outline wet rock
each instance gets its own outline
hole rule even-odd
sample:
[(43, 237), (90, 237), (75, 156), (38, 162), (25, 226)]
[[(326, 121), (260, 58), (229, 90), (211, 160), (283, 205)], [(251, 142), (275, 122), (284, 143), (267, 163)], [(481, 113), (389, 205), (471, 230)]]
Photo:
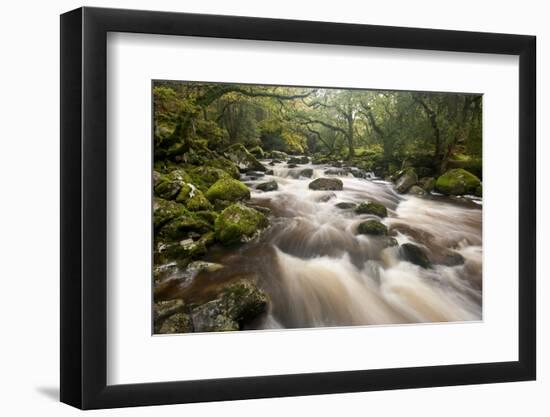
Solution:
[(154, 255), (154, 259), (155, 263), (167, 262), (176, 260), (179, 261), (185, 261), (202, 256), (206, 254), (207, 248), (205, 242), (200, 239), (196, 241), (191, 238), (187, 238), (177, 242), (171, 242), (167, 243), (162, 241), (158, 242)]
[(258, 185), (257, 186), (256, 188), (262, 191), (267, 192), (274, 191), (278, 189), (278, 185), (276, 181), (274, 180), (266, 182), (265, 182)]
[(257, 171), (264, 171), (267, 169), (241, 144), (235, 144), (227, 148), (225, 152), (225, 156), (239, 167), (239, 169), (246, 171), (252, 170)]
[(267, 310), (268, 302), (268, 296), (252, 282), (244, 279), (225, 287), (217, 298), (202, 305), (194, 309), (191, 314), (194, 332), (226, 331), (232, 331), (239, 330), (243, 324), (256, 318)]
[(353, 209), (357, 206), (355, 203), (349, 202), (340, 202), (335, 205), (337, 208), (345, 210), (352, 209)]
[(153, 186), (156, 187), (162, 178), (162, 174), (155, 170), (153, 172)]
[(443, 255), (442, 258), (439, 263), (440, 263), (447, 266), (454, 266), (463, 265), (465, 262), (465, 258), (459, 253), (451, 250), (447, 250)]
[(274, 166), (274, 165), (282, 163), (281, 161), (277, 159), (273, 159), (269, 164), (269, 165)]
[(389, 247), (393, 247), (398, 246), (398, 241), (393, 237), (386, 237), (384, 240), (384, 245), (386, 248)]
[(263, 149), (259, 146), (255, 146), (248, 151), (257, 158), (263, 159), (265, 157), (265, 153)]
[(426, 191), (422, 188), (416, 185), (414, 185), (409, 189), (408, 194), (416, 195), (419, 196), (426, 195)]
[(169, 317), (162, 322), (155, 330), (155, 334), (176, 334), (193, 332), (193, 324), (190, 316), (186, 313), (177, 313)]
[(297, 166), (298, 165), (294, 163), (290, 163), (289, 165), (288, 163), (288, 168), (296, 168)]
[(218, 241), (225, 245), (229, 245), (246, 241), (253, 237), (255, 234), (268, 225), (268, 220), (263, 214), (256, 210), (243, 205), (239, 203), (230, 206), (223, 210), (216, 220), (215, 225), (215, 234)]
[(210, 225), (203, 220), (189, 213), (180, 215), (164, 225), (160, 230), (158, 236), (163, 239), (170, 241), (180, 240), (186, 238), (190, 232), (195, 232), (200, 235), (209, 231), (212, 229)]
[(257, 178), (265, 176), (267, 172), (266, 173), (258, 171), (247, 171), (246, 174), (247, 176)]
[(179, 300), (171, 300), (155, 302), (153, 308), (153, 315), (155, 322), (163, 320), (176, 313), (185, 311), (185, 305), (183, 301), (178, 299)]
[(417, 175), (413, 168), (408, 168), (401, 172), (396, 180), (395, 187), (396, 191), (402, 194), (407, 192), (411, 187), (417, 183), (418, 179)]
[(186, 213), (186, 210), (184, 206), (175, 202), (166, 200), (161, 198), (155, 197), (153, 204), (153, 215), (154, 225), (155, 229), (158, 229), (171, 220), (177, 217)]
[(272, 152), (271, 150), (270, 157), (273, 159), (280, 160), (278, 161), (285, 160), (289, 157), (288, 156), (285, 152), (274, 150)]
[(309, 168), (304, 168), (306, 169), (301, 170), (299, 174), (299, 176), (305, 177), (307, 178), (311, 178), (313, 175), (313, 169)]
[(448, 171), (437, 179), (435, 186), (437, 192), (447, 195), (453, 195), (474, 194), (476, 190), (481, 184), (479, 178), (464, 169), (456, 168)]
[(359, 224), (357, 230), (357, 234), (371, 235), (382, 236), (386, 236), (388, 232), (386, 226), (377, 220), (368, 220)]
[(313, 190), (334, 191), (339, 191), (343, 189), (343, 184), (340, 179), (332, 178), (318, 178), (313, 181), (309, 184), (309, 188)]
[(310, 161), (308, 157), (304, 156), (300, 157), (291, 157), (288, 161), (289, 164), (308, 164)]
[(250, 199), (250, 192), (247, 186), (237, 180), (229, 178), (224, 179), (220, 179), (210, 187), (206, 193), (206, 197), (209, 201), (214, 202), (217, 200), (233, 202), (246, 200)]
[(430, 261), (424, 249), (418, 246), (411, 243), (406, 243), (400, 246), (399, 251), (400, 257), (404, 260), (427, 269), (431, 267)]
[(165, 175), (160, 177), (156, 182), (156, 185), (154, 189), (155, 194), (160, 197), (167, 200), (174, 199), (179, 193), (183, 186), (186, 186), (190, 178), (184, 170), (180, 169), (176, 169)]
[(356, 214), (372, 214), (382, 218), (387, 216), (387, 210), (385, 206), (379, 203), (375, 202), (371, 202), (367, 203), (362, 203), (357, 206), (355, 210)]
[(268, 170), (267, 170), (265, 174), (268, 175), (274, 175), (274, 170), (270, 169)]
[(436, 181), (435, 178), (431, 177), (423, 177), (425, 178), (421, 178), (418, 182), (418, 185), (428, 193), (429, 193), (434, 189)]

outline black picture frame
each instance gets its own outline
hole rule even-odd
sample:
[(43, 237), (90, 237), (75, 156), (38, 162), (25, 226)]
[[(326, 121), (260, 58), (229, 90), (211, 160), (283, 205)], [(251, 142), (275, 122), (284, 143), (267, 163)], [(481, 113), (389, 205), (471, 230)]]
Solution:
[[(288, 20), (96, 8), (83, 7), (61, 15), (61, 358), (61, 401), (81, 409), (89, 409), (320, 394), (532, 380), (536, 378), (536, 56), (536, 38), (532, 36)], [(232, 378), (107, 386), (107, 303), (107, 182), (106, 41), (108, 32), (120, 32), (328, 44), (514, 55), (519, 56), (519, 282), (519, 361), (437, 366)]]

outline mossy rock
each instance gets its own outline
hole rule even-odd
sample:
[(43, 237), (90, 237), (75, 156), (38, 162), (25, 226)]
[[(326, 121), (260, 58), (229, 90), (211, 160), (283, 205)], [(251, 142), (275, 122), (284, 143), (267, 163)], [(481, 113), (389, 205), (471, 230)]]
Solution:
[(249, 152), (242, 144), (235, 144), (227, 148), (225, 152), (225, 156), (231, 161), (238, 166), (241, 171), (260, 171), (265, 172), (266, 168), (258, 161), (256, 157)]
[(188, 184), (182, 188), (180, 192), (176, 198), (176, 201), (181, 203), (185, 205), (188, 210), (192, 211), (196, 211), (211, 210), (213, 207), (210, 202), (199, 189), (195, 188), (192, 184)]
[(266, 216), (254, 209), (247, 207), (242, 204), (238, 203), (230, 206), (223, 210), (216, 220), (215, 225), (215, 234), (218, 241), (225, 245), (229, 245), (244, 242), (251, 238), (259, 231), (268, 226), (268, 220)]
[(207, 222), (189, 212), (178, 216), (167, 223), (160, 229), (159, 234), (160, 238), (167, 241), (175, 241), (187, 238), (190, 232), (201, 234), (205, 233), (211, 230), (213, 228)]
[(258, 185), (257, 186), (256, 188), (262, 191), (267, 192), (274, 191), (278, 189), (278, 185), (276, 181), (274, 180), (266, 182), (265, 182)]
[(259, 146), (255, 146), (248, 151), (257, 158), (264, 159), (265, 157), (265, 153), (263, 149)]
[(172, 315), (158, 324), (155, 323), (155, 334), (173, 334), (188, 333), (193, 331), (193, 326), (191, 318), (189, 314), (183, 312), (179, 312)]
[(396, 174), (395, 188), (397, 192), (402, 194), (407, 192), (410, 188), (418, 182), (418, 177), (414, 168), (409, 167)]
[(467, 171), (461, 168), (456, 168), (448, 171), (437, 179), (435, 186), (435, 190), (440, 193), (447, 195), (453, 195), (474, 194), (477, 188), (481, 184), (479, 178)]
[(408, 194), (420, 196), (426, 195), (426, 191), (421, 187), (416, 185), (414, 185), (408, 189)]
[(193, 167), (189, 170), (189, 174), (191, 178), (194, 185), (202, 191), (205, 192), (215, 183), (221, 179), (228, 179), (233, 178), (229, 173), (222, 169), (210, 166), (202, 166), (200, 167)]
[(208, 190), (205, 195), (210, 202), (214, 202), (217, 200), (233, 202), (241, 201), (250, 199), (250, 191), (246, 185), (239, 181), (231, 178), (224, 178), (215, 182)]
[(421, 267), (427, 269), (431, 267), (431, 263), (424, 249), (418, 246), (411, 243), (406, 243), (401, 245), (399, 249), (399, 254), (402, 259), (412, 263)]
[(340, 179), (334, 178), (317, 178), (309, 184), (309, 189), (322, 191), (341, 190), (343, 189), (343, 183)]
[(428, 193), (430, 193), (435, 187), (436, 180), (432, 177), (424, 177), (420, 179), (419, 178), (418, 185)]
[(270, 152), (270, 158), (278, 160), (285, 160), (289, 157), (288, 156), (285, 152), (274, 150)]
[(156, 185), (154, 189), (155, 194), (160, 197), (168, 200), (176, 198), (182, 188), (182, 187), (186, 186), (190, 179), (189, 175), (182, 169), (176, 169), (165, 175), (161, 175), (161, 177), (156, 179)]
[(387, 210), (385, 206), (379, 203), (375, 202), (371, 202), (367, 203), (362, 203), (354, 209), (357, 214), (372, 214), (382, 218), (387, 216)]
[(474, 195), (478, 197), (482, 197), (483, 194), (482, 189), (482, 184), (481, 184), (477, 187), (476, 188), (474, 192)]
[(363, 222), (358, 225), (357, 232), (359, 234), (367, 235), (386, 236), (388, 232), (387, 227), (378, 220), (368, 220)]
[(226, 331), (233, 331), (240, 330), (244, 325), (267, 311), (269, 300), (267, 294), (249, 280), (242, 279), (224, 287), (219, 295), (214, 299), (193, 309), (191, 316), (195, 332)]
[(182, 205), (175, 202), (166, 200), (161, 198), (155, 197), (153, 203), (153, 219), (155, 231), (176, 217), (187, 214), (186, 208)]
[(180, 261), (189, 262), (190, 260), (205, 256), (207, 249), (205, 242), (201, 240), (196, 241), (190, 238), (186, 238), (176, 242), (165, 243), (161, 241), (157, 242), (154, 255), (154, 263), (165, 263), (175, 261)]
[(299, 174), (299, 176), (303, 177), (310, 178), (313, 176), (313, 169), (309, 168), (304, 168), (306, 169), (301, 170)]

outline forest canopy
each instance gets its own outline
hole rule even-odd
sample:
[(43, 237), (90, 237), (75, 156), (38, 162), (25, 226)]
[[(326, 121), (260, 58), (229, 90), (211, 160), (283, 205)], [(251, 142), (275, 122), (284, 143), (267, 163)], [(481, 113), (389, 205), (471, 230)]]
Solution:
[(214, 151), (221, 152), (230, 145), (241, 143), (249, 150), (259, 146), (264, 151), (281, 151), (291, 154), (315, 155), (333, 159), (343, 159), (387, 175), (400, 168), (403, 160), (412, 160), (415, 165), (430, 165), (436, 173), (444, 173), (450, 165), (466, 167), (481, 178), (482, 136), (482, 95), (468, 94), (295, 87), (165, 81), (155, 81), (153, 85), (155, 160), (176, 159), (195, 144), (199, 143)]

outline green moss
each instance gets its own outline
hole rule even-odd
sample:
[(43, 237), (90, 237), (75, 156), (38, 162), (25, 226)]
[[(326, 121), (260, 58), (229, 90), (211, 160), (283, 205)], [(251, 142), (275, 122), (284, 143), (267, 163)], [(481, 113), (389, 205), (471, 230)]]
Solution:
[(184, 206), (175, 202), (166, 200), (161, 198), (155, 197), (153, 204), (153, 216), (154, 226), (155, 230), (157, 230), (171, 220), (179, 216), (186, 214), (186, 210)]
[(222, 211), (215, 222), (215, 232), (217, 240), (226, 245), (234, 244), (245, 241), (253, 236), (257, 231), (268, 226), (268, 221), (266, 217), (258, 211), (238, 203), (230, 206)]
[(209, 201), (204, 195), (201, 191), (196, 189), (193, 193), (192, 197), (189, 198), (186, 203), (186, 207), (191, 211), (206, 211), (212, 209), (212, 205)]
[(182, 169), (175, 169), (165, 175), (162, 175), (156, 180), (157, 184), (154, 189), (156, 195), (162, 198), (167, 199), (174, 199), (178, 195), (182, 188), (186, 186), (186, 183), (190, 181), (190, 178), (186, 171)]
[(265, 172), (266, 168), (257, 160), (255, 156), (250, 153), (242, 144), (238, 143), (230, 146), (225, 152), (225, 156), (231, 161), (239, 167), (237, 168), (248, 171), (252, 170)]
[(225, 178), (217, 181), (210, 187), (206, 193), (206, 198), (211, 202), (218, 200), (235, 202), (250, 199), (250, 191), (246, 185), (237, 180), (229, 178)]
[(436, 191), (448, 195), (454, 195), (471, 194), (475, 193), (476, 188), (480, 185), (480, 179), (464, 169), (458, 168), (456, 169), (451, 169), (437, 179), (435, 186)]
[(160, 229), (159, 236), (163, 239), (170, 241), (180, 240), (187, 238), (190, 232), (193, 232), (201, 234), (210, 231), (211, 227), (208, 223), (191, 213), (187, 212), (175, 218), (166, 224)]
[(380, 222), (376, 220), (369, 220), (359, 224), (357, 231), (358, 234), (386, 236), (388, 232), (386, 226)]
[(265, 156), (264, 150), (259, 146), (255, 146), (248, 151), (255, 156), (255, 157), (263, 159)]
[(354, 210), (358, 214), (372, 214), (382, 218), (387, 216), (387, 211), (386, 207), (379, 203), (375, 202), (370, 202), (368, 203), (362, 203)]
[(231, 178), (231, 175), (222, 169), (210, 166), (202, 166), (200, 167), (195, 167), (191, 168), (189, 172), (192, 179), (193, 184), (202, 191), (205, 192), (216, 182), (221, 179), (227, 179)]

